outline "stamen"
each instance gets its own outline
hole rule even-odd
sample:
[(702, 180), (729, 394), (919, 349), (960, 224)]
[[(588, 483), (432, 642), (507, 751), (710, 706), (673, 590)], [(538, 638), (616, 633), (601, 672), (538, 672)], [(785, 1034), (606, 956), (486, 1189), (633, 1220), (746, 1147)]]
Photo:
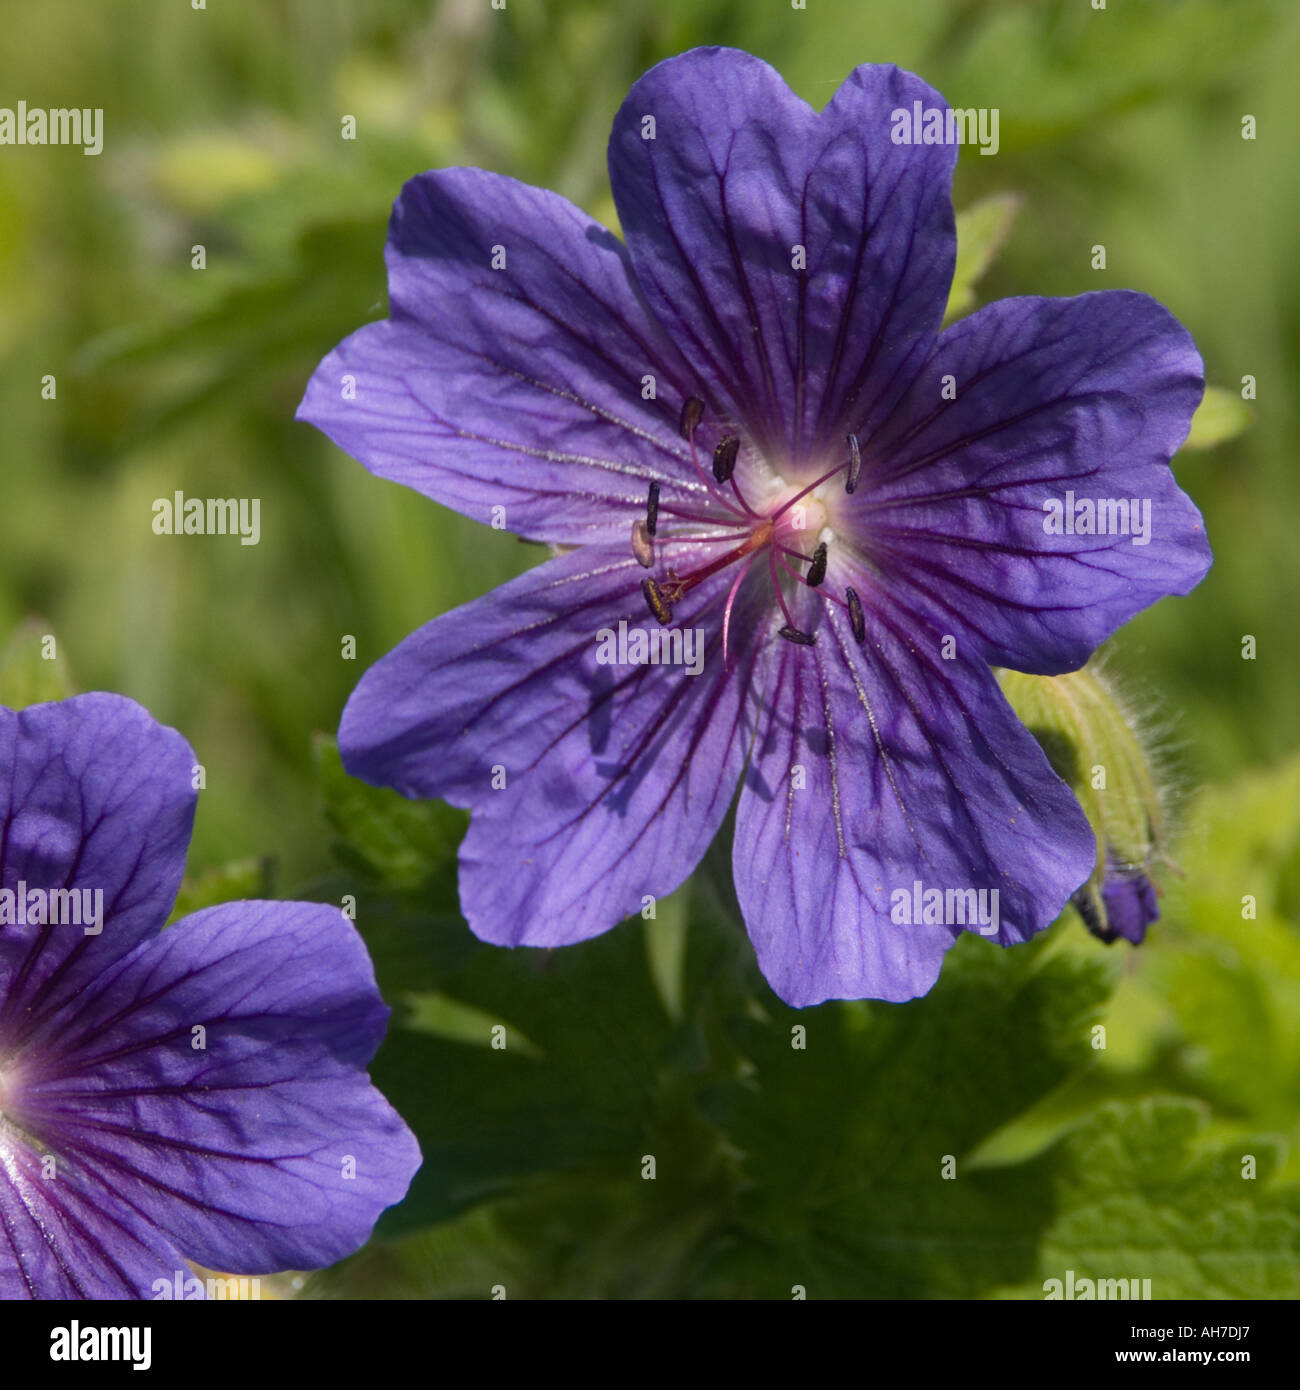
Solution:
[(705, 408), (703, 400), (696, 396), (689, 396), (683, 405), (680, 417), (680, 431), (684, 439), (691, 440), (696, 429), (702, 420)]
[[(837, 605), (847, 610), (847, 602), (832, 593), (819, 589), (818, 596), (823, 602)], [(806, 578), (793, 570), (783, 557), (779, 563), (787, 574), (798, 583), (807, 583)], [(783, 554), (795, 555), (799, 560), (803, 561), (807, 558), (795, 552), (783, 551)]]
[(735, 469), (740, 443), (739, 436), (727, 435), (722, 438), (715, 448), (712, 465), (713, 475), (718, 484), (724, 484), (730, 480)]
[(792, 626), (783, 626), (777, 634), (781, 637), (797, 645), (811, 646), (815, 644), (815, 637)]
[(728, 652), (729, 634), (732, 612), (736, 597), (742, 584), (757, 556), (753, 555), (744, 561), (728, 594), (724, 608), (722, 639), (723, 665), (725, 671), (728, 665)]
[(806, 582), (809, 587), (815, 588), (819, 586), (825, 578), (827, 570), (827, 543), (821, 542), (815, 549), (806, 578)]
[(854, 638), (860, 646), (864, 643), (866, 633), (863, 609), (858, 595), (852, 587), (846, 587), (846, 595), (848, 603), (850, 622)]
[(663, 625), (668, 625), (672, 619), (672, 611), (654, 579), (648, 577), (642, 580), (641, 587), (642, 591), (652, 615)]
[(849, 433), (846, 438), (850, 451), (849, 467), (845, 487), (846, 494), (853, 494), (858, 484), (861, 468), (861, 457), (859, 441), (856, 433)]
[(792, 630), (795, 626), (793, 618), (786, 603), (776, 569), (777, 553), (775, 546), (768, 546), (768, 566), (773, 590), (787, 623)]
[(638, 562), (642, 567), (649, 568), (653, 567), (655, 560), (655, 544), (649, 533), (646, 520), (639, 519), (633, 523), (631, 535), (633, 553)]
[[(696, 430), (704, 414), (704, 403), (700, 398), (692, 396), (687, 399), (682, 409), (680, 427), (682, 433), (689, 443), (692, 465), (700, 481), (727, 513), (738, 519), (744, 514), (725, 499), (714, 492), (708, 476), (701, 465), (695, 439)], [(741, 500), (745, 512), (753, 515), (749, 508)]]
[(660, 484), (656, 481), (651, 481), (649, 489), (645, 527), (648, 537), (653, 537), (656, 533), (659, 505)]
[[(664, 546), (690, 544), (735, 544), (737, 536), (733, 533), (709, 534), (673, 533), (659, 538), (657, 543)], [(733, 523), (721, 522), (720, 524), (735, 524)]]

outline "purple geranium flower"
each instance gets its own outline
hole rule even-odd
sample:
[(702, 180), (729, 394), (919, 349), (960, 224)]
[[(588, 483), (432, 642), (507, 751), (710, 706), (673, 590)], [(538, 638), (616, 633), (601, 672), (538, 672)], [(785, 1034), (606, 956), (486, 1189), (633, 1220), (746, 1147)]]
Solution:
[[(740, 52), (707, 48), (661, 63), (636, 83), (614, 121), (608, 167), (626, 244), (560, 197), (475, 168), (434, 171), (408, 183), (393, 210), (388, 249), (391, 316), (348, 337), (314, 374), (299, 412), (371, 469), (481, 521), (554, 544), (561, 552), (534, 570), (413, 634), (362, 678), (339, 733), (346, 767), (366, 780), (473, 808), (460, 867), (461, 905), (474, 932), (493, 943), (559, 946), (593, 936), (683, 883), (721, 824), (739, 785), (733, 867), (740, 905), (767, 980), (792, 1005), (863, 995), (900, 1001), (927, 991), (963, 925), (1011, 945), (1049, 924), (1092, 868), (1097, 850), (1083, 813), (998, 690), (990, 665), (1048, 674), (1077, 668), (1111, 631), (1162, 595), (1189, 591), (1210, 563), (1200, 517), (1167, 468), (1202, 394), (1202, 365), (1188, 333), (1155, 301), (1130, 291), (1001, 301), (940, 332), (954, 262), (953, 144), (895, 144), (893, 111), (947, 110), (938, 92), (896, 67), (860, 66), (819, 115), (789, 91), (773, 68)], [(1133, 532), (1099, 531), (1122, 511)]]
[(95, 694), (15, 712), (0, 711), (0, 1298), (148, 1298), (186, 1284), (185, 1258), (239, 1275), (324, 1266), (361, 1246), (382, 1209), (401, 1199), (420, 1160), (415, 1139), (365, 1075), (388, 1019), (362, 941), (337, 908), (303, 902), (235, 902), (205, 910), (161, 932), (181, 881), (195, 806), (193, 753), (184, 740), (125, 697)]

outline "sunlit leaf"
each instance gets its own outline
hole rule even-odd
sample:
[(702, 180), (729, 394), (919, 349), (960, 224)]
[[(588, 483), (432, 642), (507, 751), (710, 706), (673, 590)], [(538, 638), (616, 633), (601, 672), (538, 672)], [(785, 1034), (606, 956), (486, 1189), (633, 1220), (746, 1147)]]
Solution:
[(1008, 236), (1023, 201), (1019, 195), (1006, 193), (990, 196), (956, 213), (957, 253), (953, 280), (945, 315), (947, 321), (967, 312), (975, 304), (975, 288)]
[(1251, 420), (1251, 411), (1237, 392), (1217, 387), (1208, 387), (1201, 404), (1194, 415), (1188, 437), (1183, 448), (1205, 449), (1211, 448), (1234, 437), (1247, 428)]

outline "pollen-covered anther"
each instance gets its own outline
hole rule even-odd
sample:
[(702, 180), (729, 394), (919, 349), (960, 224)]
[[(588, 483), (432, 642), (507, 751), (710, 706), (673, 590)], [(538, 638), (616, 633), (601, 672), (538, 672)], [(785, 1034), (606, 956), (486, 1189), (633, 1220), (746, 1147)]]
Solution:
[(815, 644), (815, 637), (792, 626), (788, 625), (779, 629), (778, 635), (788, 641), (797, 645), (810, 646)]
[(861, 468), (861, 454), (859, 441), (856, 433), (848, 433), (847, 440), (850, 456), (845, 486), (845, 494), (851, 494), (856, 490), (860, 476)]
[(655, 549), (654, 542), (649, 534), (647, 523), (644, 519), (638, 519), (632, 524), (631, 535), (632, 550), (635, 558), (642, 567), (651, 568), (655, 562)]
[(649, 488), (646, 511), (645, 526), (647, 535), (652, 538), (656, 535), (659, 505), (660, 486), (657, 481), (651, 481)]
[(864, 643), (866, 634), (864, 614), (861, 602), (857, 593), (852, 587), (846, 587), (845, 591), (848, 607), (850, 623), (854, 638), (859, 645)]
[(641, 581), (641, 589), (651, 614), (662, 624), (667, 625), (672, 621), (672, 610), (656, 581), (652, 578), (647, 577)]
[(727, 435), (720, 440), (715, 449), (712, 464), (713, 477), (721, 485), (729, 481), (735, 470), (740, 443), (739, 437), (732, 435)]
[(824, 581), (827, 572), (828, 554), (828, 548), (826, 542), (821, 542), (816, 546), (806, 577), (806, 582), (809, 587), (816, 588)]
[(705, 408), (703, 400), (696, 396), (690, 396), (685, 401), (682, 408), (680, 419), (680, 431), (683, 437), (689, 441), (702, 420)]

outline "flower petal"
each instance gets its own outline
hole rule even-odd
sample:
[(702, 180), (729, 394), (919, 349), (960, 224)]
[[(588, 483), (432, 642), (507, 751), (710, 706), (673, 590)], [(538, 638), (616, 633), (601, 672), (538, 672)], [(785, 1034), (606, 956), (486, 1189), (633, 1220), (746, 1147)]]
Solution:
[(0, 1299), (137, 1299), (150, 1297), (154, 1280), (165, 1279), (172, 1288), (176, 1272), (190, 1274), (184, 1260), (167, 1238), (129, 1208), (92, 1175), (64, 1162), (50, 1173), (45, 1156), (7, 1132), (0, 1121)]
[(671, 346), (643, 308), (630, 281), (627, 253), (616, 237), (560, 196), (482, 170), (459, 168), (428, 173), (408, 182), (393, 208), (387, 252), (392, 318), (357, 331), (323, 360), (312, 378), (298, 412), (374, 473), (403, 484), (477, 520), (538, 539), (575, 544), (628, 528), (632, 510), (644, 509), (649, 479), (686, 493), (704, 494), (677, 429), (687, 376)]
[[(441, 797), (475, 812), (461, 851), (460, 892), (466, 919), (479, 937), (502, 944), (561, 945), (596, 935), (643, 906), (643, 895), (665, 895), (680, 885), (701, 858), (726, 813), (741, 768), (754, 644), (734, 647), (726, 670), (720, 657), (716, 613), (732, 575), (725, 571), (691, 591), (676, 608), (674, 628), (704, 633), (698, 676), (677, 665), (610, 665), (597, 660), (602, 630), (615, 642), (621, 619), (632, 629), (655, 629), (638, 587), (644, 571), (625, 553), (587, 548), (549, 561), (484, 597), (437, 619), (408, 638), (365, 674), (345, 709), (339, 743), (349, 772), (414, 797)], [(732, 615), (736, 635), (745, 630), (750, 613)]]
[(747, 54), (729, 49), (699, 49), (661, 63), (636, 82), (616, 117), (609, 150), (611, 184), (635, 270), (650, 306), (690, 361), (714, 407), (744, 425), (787, 480), (827, 464), (826, 450), (843, 451), (845, 431), (882, 419), (930, 350), (940, 325), (955, 262), (955, 232), (950, 190), (955, 144), (901, 145), (891, 139), (891, 112), (948, 108), (941, 96), (913, 75), (890, 66), (863, 65), (853, 72), (820, 116), (790, 91), (774, 68)]
[(0, 1055), (27, 1026), (32, 1014), (94, 983), (103, 967), (161, 928), (174, 902), (182, 878), (196, 801), (192, 780), (195, 757), (186, 741), (130, 699), (98, 692), (14, 712), (0, 708), (0, 886), (13, 896), (4, 915), (29, 916), (17, 899), (33, 891), (72, 890), (62, 907), (93, 912), (94, 892), (102, 894), (102, 932), (88, 935), (83, 924), (0, 922)]
[[(1186, 593), (1203, 578), (1211, 559), (1200, 513), (1175, 481), (1168, 462), (1185, 437), (1203, 390), (1202, 362), (1187, 331), (1152, 298), (1128, 291), (1105, 291), (1067, 299), (1022, 298), (999, 301), (950, 327), (887, 427), (868, 444), (862, 486), (844, 516), (858, 544), (890, 581), (909, 584), (948, 614), (953, 629), (973, 633), (990, 663), (1041, 675), (1076, 669), (1120, 625), (1162, 596)], [(1048, 534), (1049, 503), (1065, 505), (1073, 499), (1104, 500), (1107, 524), (1125, 521), (1123, 534)], [(943, 377), (955, 379), (956, 399), (941, 398)], [(1135, 536), (1147, 515), (1149, 537)]]
[(967, 914), (983, 890), (987, 922), (994, 925), (992, 890), (998, 891), (995, 939), (1003, 946), (1023, 941), (1052, 922), (1095, 864), (1096, 846), (1084, 813), (1007, 703), (986, 665), (959, 652), (943, 660), (940, 631), (878, 592), (865, 603), (866, 645), (857, 646), (841, 609), (831, 609), (817, 625), (815, 647), (775, 644), (766, 674), (764, 716), (738, 804), (734, 870), (739, 900), (763, 972), (775, 991), (790, 1005), (805, 1006), (831, 998), (905, 1000), (925, 993), (937, 978), (943, 956), (962, 928), (954, 923), (914, 921), (915, 888), (939, 891)]
[(383, 1209), (401, 1199), (420, 1160), (415, 1140), (363, 1070), (382, 1038), (387, 1017), (363, 943), (339, 910), (323, 904), (238, 901), (196, 913), (109, 967), (94, 991), (44, 1019), (31, 1049), (18, 1057), (16, 1115), (20, 1125), (71, 1166), (96, 1175), (124, 1206), (166, 1233), (188, 1257), (211, 1267), (242, 1274), (327, 1265), (360, 1247)]

